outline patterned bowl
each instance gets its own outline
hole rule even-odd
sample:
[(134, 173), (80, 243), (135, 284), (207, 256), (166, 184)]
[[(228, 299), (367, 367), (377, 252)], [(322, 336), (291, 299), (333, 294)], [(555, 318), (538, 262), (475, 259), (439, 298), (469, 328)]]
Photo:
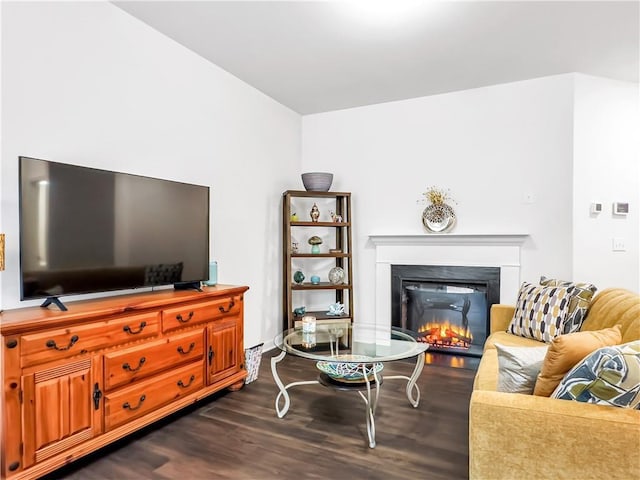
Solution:
[[(341, 381), (358, 381), (364, 379), (363, 372), (362, 363), (347, 363), (331, 361), (318, 361), (316, 365), (319, 370), (333, 379)], [(383, 363), (378, 363), (372, 364), (367, 362), (365, 369), (367, 376), (373, 375), (374, 369), (377, 374), (383, 370)], [(337, 360), (341, 360), (358, 361), (356, 360), (370, 361), (370, 357), (358, 355), (338, 355), (334, 357)]]
[(333, 177), (333, 173), (319, 172), (310, 172), (301, 174), (303, 185), (307, 191), (329, 191), (332, 183)]

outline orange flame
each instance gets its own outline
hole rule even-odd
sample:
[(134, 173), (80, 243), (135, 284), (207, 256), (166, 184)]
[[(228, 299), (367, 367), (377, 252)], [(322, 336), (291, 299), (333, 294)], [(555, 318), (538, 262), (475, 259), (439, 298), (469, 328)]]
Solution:
[(427, 323), (418, 329), (418, 333), (422, 335), (422, 341), (425, 341), (432, 345), (437, 347), (458, 348), (468, 349), (472, 343), (473, 337), (469, 329), (456, 325), (451, 324), (449, 320), (435, 320)]

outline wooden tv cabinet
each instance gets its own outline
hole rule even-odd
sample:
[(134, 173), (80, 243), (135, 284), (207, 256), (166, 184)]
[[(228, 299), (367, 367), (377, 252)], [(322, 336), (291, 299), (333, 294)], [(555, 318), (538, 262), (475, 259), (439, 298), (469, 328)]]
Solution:
[(37, 307), (4, 311), (0, 315), (2, 382), (2, 448), (0, 460), (0, 477), (11, 479), (33, 479), (48, 473), (224, 388), (237, 389), (242, 387), (245, 378), (243, 338), (243, 296), (249, 287), (220, 285), (204, 288), (204, 292), (167, 290), (69, 303), (67, 312)]

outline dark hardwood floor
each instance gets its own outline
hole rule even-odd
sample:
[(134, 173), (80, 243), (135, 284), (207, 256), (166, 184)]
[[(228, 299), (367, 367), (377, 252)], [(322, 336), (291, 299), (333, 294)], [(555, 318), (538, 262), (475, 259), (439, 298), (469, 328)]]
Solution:
[[(452, 362), (461, 368), (448, 368), (449, 359), (432, 358), (432, 364), (426, 365), (418, 382), (421, 392), (420, 405), (414, 410), (405, 397), (405, 380), (388, 380), (382, 384), (376, 417), (376, 449), (368, 449), (364, 404), (357, 392), (337, 392), (319, 385), (299, 386), (291, 389), (291, 408), (283, 419), (277, 418), (273, 405), (278, 390), (270, 372), (270, 357), (278, 352), (274, 350), (263, 355), (258, 379), (237, 392), (225, 392), (157, 424), (50, 475), (47, 479), (60, 478), (79, 480), (102, 479), (275, 479), (279, 480), (318, 479), (463, 479), (468, 477), (468, 406), (476, 362), (463, 359)], [(289, 356), (277, 365), (284, 383), (316, 378), (315, 362)], [(383, 374), (411, 374), (413, 365), (405, 362), (386, 363)]]

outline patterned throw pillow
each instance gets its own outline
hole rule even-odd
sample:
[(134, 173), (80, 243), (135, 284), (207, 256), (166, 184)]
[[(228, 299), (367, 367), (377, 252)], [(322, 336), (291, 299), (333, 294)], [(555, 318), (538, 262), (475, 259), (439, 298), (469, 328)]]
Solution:
[(547, 278), (543, 275), (540, 279), (540, 285), (545, 286), (557, 286), (568, 287), (571, 296), (569, 306), (569, 310), (563, 331), (565, 334), (579, 331), (586, 317), (587, 311), (594, 294), (597, 290), (596, 286), (590, 283), (576, 283), (568, 281)]
[(640, 409), (640, 339), (626, 344), (610, 347), (604, 347), (592, 353), (573, 368), (565, 377), (553, 393), (552, 398), (564, 399), (590, 403), (636, 409)]
[(518, 296), (515, 312), (507, 331), (512, 334), (548, 343), (557, 336), (562, 334), (568, 311), (570, 296), (567, 287), (548, 287), (538, 286), (524, 282), (521, 287)]

